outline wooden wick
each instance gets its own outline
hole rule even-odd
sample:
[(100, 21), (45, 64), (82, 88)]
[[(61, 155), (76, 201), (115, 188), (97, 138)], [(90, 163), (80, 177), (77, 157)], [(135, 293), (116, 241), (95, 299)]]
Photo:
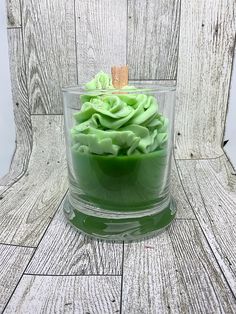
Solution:
[(126, 65), (122, 66), (112, 66), (111, 70), (112, 76), (112, 83), (115, 88), (120, 89), (123, 87), (128, 85), (128, 66)]

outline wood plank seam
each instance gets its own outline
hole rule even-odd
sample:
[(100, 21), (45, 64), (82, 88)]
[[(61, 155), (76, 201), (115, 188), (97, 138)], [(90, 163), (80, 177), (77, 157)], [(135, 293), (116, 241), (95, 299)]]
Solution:
[[(177, 173), (183, 189), (185, 195), (190, 206), (191, 207), (194, 214), (196, 218), (197, 223), (199, 226), (206, 241), (215, 260), (229, 288), (235, 298), (236, 298), (236, 296), (229, 283), (229, 282), (226, 277), (214, 252), (203, 229), (199, 221), (191, 203), (189, 199), (187, 194), (180, 176), (179, 169), (177, 166)], [(201, 196), (203, 204), (206, 210), (205, 202), (204, 202), (202, 194), (200, 189), (199, 188), (199, 192)], [(220, 157), (216, 158), (214, 159), (219, 159)], [(199, 185), (198, 181), (197, 184)], [(207, 213), (207, 210), (206, 211)]]
[(175, 160), (178, 160), (176, 161), (181, 160), (179, 161), (184, 160), (190, 160), (194, 161), (195, 159), (195, 161), (206, 160), (213, 160), (218, 159), (224, 156), (225, 154), (225, 152), (222, 153), (224, 154), (215, 157), (211, 157), (199, 158), (181, 158), (175, 157)]
[(0, 245), (9, 246), (17, 247), (26, 248), (30, 248), (35, 249), (35, 247), (31, 246), (21, 245), (13, 244), (9, 243), (11, 244), (5, 243), (1, 243), (0, 241)]
[(31, 116), (62, 116), (65, 114), (61, 113), (51, 113), (47, 114), (43, 113), (31, 113)]
[(22, 1), (24, 0), (19, 0), (20, 6), (20, 12), (21, 28), (21, 32), (22, 44), (23, 58), (25, 66), (24, 69), (25, 73), (24, 73), (26, 84), (25, 88), (26, 88), (27, 93), (27, 97), (28, 107), (30, 115), (31, 115), (31, 107), (29, 101), (29, 87), (27, 73), (26, 64), (27, 66), (26, 59), (25, 48), (24, 41), (25, 37), (24, 39), (23, 26), (23, 22), (22, 5)]
[(179, 59), (179, 57), (180, 43), (179, 45), (180, 41), (181, 31), (180, 33), (181, 28), (180, 26), (181, 22), (180, 24), (181, 18), (181, 13), (182, 1), (180, 0), (179, 9), (179, 18), (178, 33), (178, 42), (177, 46), (178, 44), (177, 54), (176, 75), (175, 74), (176, 84), (178, 81), (178, 71), (179, 61), (178, 63)]
[(129, 36), (128, 31), (129, 27), (128, 24), (128, 20), (129, 16), (128, 15), (129, 9), (129, 5), (128, 1), (130, 0), (126, 0), (126, 57), (125, 55), (126, 59), (126, 65), (130, 66), (129, 65), (128, 58), (128, 34)]
[(16, 26), (12, 27), (7, 27), (8, 30), (13, 29), (21, 29), (21, 26)]
[(187, 218), (182, 218), (176, 217), (175, 220), (182, 221), (194, 221), (197, 219), (195, 218), (189, 218), (185, 217)]
[[(122, 274), (64, 274), (48, 274), (42, 273), (44, 274), (36, 273), (30, 273), (25, 271), (26, 269), (24, 271), (24, 275), (33, 276), (50, 277), (122, 277)], [(34, 249), (36, 249), (35, 247)]]
[(76, 17), (75, 4), (76, 6), (75, 1), (77, 0), (74, 0), (73, 5), (74, 21), (74, 27), (75, 37), (74, 41), (75, 45), (75, 55), (76, 71), (76, 82), (78, 86), (79, 77), (78, 79), (78, 63), (77, 48), (77, 32), (76, 27), (77, 29), (76, 21)]

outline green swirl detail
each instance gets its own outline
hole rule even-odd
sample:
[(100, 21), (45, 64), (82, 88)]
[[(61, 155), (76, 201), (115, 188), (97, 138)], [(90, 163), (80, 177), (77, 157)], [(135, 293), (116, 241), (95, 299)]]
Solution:
[[(79, 152), (96, 154), (101, 155), (121, 155), (144, 154), (151, 152), (163, 147), (167, 141), (168, 135), (168, 119), (158, 112), (158, 105), (156, 100), (153, 96), (142, 94), (113, 94), (102, 91), (98, 91), (96, 95), (81, 95), (82, 106), (80, 111), (74, 114), (75, 121), (75, 125), (71, 130), (72, 141), (74, 150)], [(95, 76), (95, 79), (85, 85), (85, 89), (113, 89), (110, 77), (106, 74), (102, 72)]]

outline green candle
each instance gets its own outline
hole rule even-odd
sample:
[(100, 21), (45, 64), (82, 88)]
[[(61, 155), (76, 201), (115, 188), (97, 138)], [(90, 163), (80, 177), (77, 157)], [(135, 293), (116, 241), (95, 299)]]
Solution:
[[(123, 90), (133, 92), (129, 93), (116, 92), (107, 73), (100, 72), (93, 80), (85, 85), (86, 91), (94, 91), (80, 96), (82, 105), (80, 110), (74, 114), (74, 126), (70, 129), (71, 145), (72, 174), (74, 185), (72, 194), (89, 206), (92, 204), (106, 212), (108, 217), (93, 214), (69, 204), (67, 212), (71, 222), (81, 230), (92, 235), (115, 238), (119, 235), (127, 239), (155, 231), (164, 227), (174, 218), (173, 211), (173, 205), (168, 197), (168, 182), (170, 165), (170, 155), (168, 151), (168, 119), (158, 111), (158, 104), (156, 98), (142, 90), (142, 94), (132, 86), (126, 86)], [(162, 206), (162, 210), (153, 212), (154, 205)], [(127, 216), (120, 216), (123, 212)], [(115, 212), (119, 216), (114, 216)], [(135, 213), (134, 218), (131, 213)]]

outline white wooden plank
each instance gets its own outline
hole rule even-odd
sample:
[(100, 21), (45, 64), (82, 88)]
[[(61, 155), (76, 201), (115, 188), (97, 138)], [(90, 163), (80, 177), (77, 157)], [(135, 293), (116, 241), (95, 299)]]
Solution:
[(65, 159), (65, 150), (63, 126), (63, 117), (54, 115), (52, 116), (39, 116), (32, 116), (33, 130), (33, 147), (28, 169), (23, 177), (1, 195), (0, 205), (1, 209), (0, 216), (0, 242), (33, 246), (37, 245), (46, 228), (66, 191), (67, 187), (67, 175)]
[(186, 196), (182, 186), (181, 183), (177, 170), (176, 165), (174, 159), (172, 162), (172, 170), (170, 184), (170, 190), (173, 198), (174, 198), (176, 205), (177, 210), (176, 217), (178, 219), (195, 219), (195, 216), (189, 203)]
[(152, 314), (165, 313), (235, 313), (236, 309), (236, 302), (202, 233), (200, 228), (196, 222), (188, 220), (189, 221), (175, 221), (167, 232), (163, 233), (155, 238), (135, 243), (125, 244), (124, 261), (123, 297), (122, 313), (148, 313)]
[(130, 66), (130, 77), (133, 79), (175, 79), (177, 67), (178, 47), (179, 30), (180, 0), (168, 0), (164, 1), (148, 0), (135, 0), (137, 1), (128, 0), (128, 63)]
[(61, 86), (76, 84), (77, 80), (76, 75), (75, 31), (74, 22), (74, 1), (70, 0), (66, 1), (60, 0), (49, 1), (45, 0), (40, 1), (34, 0), (26, 0), (22, 2), (22, 16), (25, 58), (26, 58), (26, 70), (30, 104), (32, 113), (62, 113), (62, 107)]
[(7, 14), (7, 24), (8, 28), (17, 27), (21, 27), (21, 21), (20, 4), (20, 0), (6, 0)]
[(235, 19), (236, 9), (234, 0), (217, 0), (213, 1), (197, 0), (190, 1), (184, 0), (181, 3), (181, 15), (178, 69), (176, 124), (176, 140), (177, 148), (175, 153), (177, 158), (195, 158), (214, 157), (222, 155), (221, 145), (223, 138), (225, 120), (232, 61), (233, 49), (236, 27)]
[(2, 312), (3, 309), (15, 288), (23, 272), (33, 253), (34, 249), (22, 247), (3, 245), (0, 244), (0, 263), (1, 267), (0, 276), (0, 311)]
[(113, 277), (93, 276), (82, 277), (70, 276), (52, 276), (31, 276), (25, 275), (22, 279), (7, 307), (5, 313), (29, 314), (34, 313), (42, 313), (46, 314), (57, 313), (102, 313), (106, 314), (115, 313), (119, 313), (120, 289), (120, 277), (112, 276)]
[(126, 64), (126, 44), (127, 22), (127, 4), (126, 0), (115, 1), (105, 0), (84, 0), (84, 1), (75, 1), (76, 27), (77, 59), (78, 65), (78, 74), (79, 82), (85, 82), (91, 79), (98, 71), (102, 70), (110, 73), (111, 67), (113, 65)]
[(236, 173), (225, 156), (216, 159), (193, 161), (178, 161), (177, 163), (182, 179), (183, 185), (193, 209), (204, 233), (231, 288), (236, 297), (236, 233), (235, 229), (236, 223), (236, 217), (235, 213), (236, 205)]
[(85, 236), (80, 233), (66, 221), (61, 207), (50, 225), (39, 246), (29, 266), (25, 273), (36, 274), (63, 275), (81, 275), (96, 274), (117, 275), (121, 274), (122, 254), (122, 244), (116, 244), (111, 242), (99, 241)]
[(28, 101), (28, 96), (26, 84), (25, 68), (22, 39), (21, 29), (8, 29), (8, 40), (9, 50), (10, 66), (12, 90), (12, 96), (16, 129), (16, 146), (9, 172), (2, 178), (0, 178), (0, 185), (12, 185), (16, 181), (20, 179), (25, 172), (27, 168), (32, 147), (32, 130), (29, 106)]

